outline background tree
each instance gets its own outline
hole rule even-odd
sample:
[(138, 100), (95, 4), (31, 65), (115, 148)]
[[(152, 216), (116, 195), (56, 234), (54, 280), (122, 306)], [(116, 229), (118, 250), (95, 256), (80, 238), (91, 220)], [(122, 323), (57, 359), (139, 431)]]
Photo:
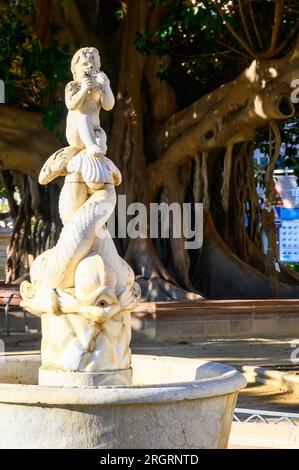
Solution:
[[(0, 72), (9, 88), (8, 105), (0, 106), (0, 156), (2, 173), (15, 223), (8, 259), (8, 281), (17, 278), (22, 264), (27, 268), (31, 257), (55, 241), (60, 228), (56, 208), (59, 185), (51, 185), (43, 191), (36, 183), (36, 176), (42, 164), (62, 138), (58, 121), (65, 113), (63, 105), (63, 87), (69, 68), (70, 52), (85, 45), (94, 45), (100, 49), (104, 69), (111, 77), (117, 101), (111, 120), (108, 115), (104, 126), (110, 135), (109, 155), (123, 172), (124, 181), (118, 192), (127, 194), (128, 202), (205, 202), (204, 245), (200, 250), (184, 250), (184, 239), (120, 239), (117, 246), (135, 268), (146, 299), (179, 299), (202, 294), (212, 298), (240, 298), (297, 297), (299, 292), (298, 275), (282, 266), (277, 272), (276, 247), (273, 207), (275, 200), (273, 173), (275, 166), (286, 161), (298, 171), (297, 149), (298, 129), (296, 109), (290, 99), (292, 80), (299, 77), (298, 2), (294, 1), (141, 0), (47, 1), (0, 2)], [(270, 162), (264, 175), (257, 174), (252, 155), (256, 148), (269, 155)], [(11, 195), (16, 184), (22, 195), (22, 204), (17, 207)], [(256, 177), (263, 180), (264, 195), (260, 200), (256, 192)], [(265, 256), (262, 249), (262, 232), (268, 237), (268, 250)], [(36, 19), (31, 27), (32, 16)]]

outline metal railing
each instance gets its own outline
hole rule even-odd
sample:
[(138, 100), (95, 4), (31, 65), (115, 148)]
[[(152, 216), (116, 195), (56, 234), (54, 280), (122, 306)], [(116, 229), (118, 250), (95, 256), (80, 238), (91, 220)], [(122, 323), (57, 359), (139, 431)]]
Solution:
[[(234, 422), (247, 422), (245, 423), (254, 422), (259, 422), (267, 424), (273, 424), (277, 425), (283, 423), (281, 422), (286, 422), (294, 426), (299, 426), (299, 413), (294, 413), (275, 411), (271, 411), (251, 409), (236, 408), (233, 419)], [(245, 415), (245, 418), (242, 419), (239, 415)]]

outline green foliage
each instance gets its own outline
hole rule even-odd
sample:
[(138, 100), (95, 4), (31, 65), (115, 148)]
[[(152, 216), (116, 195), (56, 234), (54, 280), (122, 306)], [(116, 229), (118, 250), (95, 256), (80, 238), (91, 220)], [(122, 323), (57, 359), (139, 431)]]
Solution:
[(58, 125), (60, 121), (62, 111), (58, 105), (59, 104), (54, 104), (51, 106), (44, 106), (41, 108), (43, 117), (42, 122), (44, 127), (50, 130), (55, 130), (55, 129)]
[(3, 182), (2, 178), (0, 178), (0, 199), (5, 198), (6, 196), (6, 190), (4, 185)]
[(166, 54), (171, 56), (172, 60), (168, 74), (163, 72), (158, 76), (163, 80), (178, 75), (178, 79), (190, 78), (202, 85), (211, 81), (211, 76), (215, 77), (219, 72), (223, 64), (230, 62), (230, 71), (236, 70), (236, 58), (238, 67), (240, 67), (239, 62), (246, 64), (246, 57), (241, 52), (238, 58), (231, 50), (224, 50), (221, 41), (229, 36), (223, 25), (222, 18), (218, 13), (214, 2), (206, 1), (197, 2), (185, 1), (179, 1), (171, 2), (171, 9), (165, 0), (155, 2), (161, 9), (161, 19), (156, 30), (152, 31), (138, 32), (135, 44), (140, 53), (151, 52), (161, 56)]
[(287, 263), (286, 266), (291, 270), (295, 272), (299, 272), (299, 263)]
[(123, 21), (127, 13), (127, 5), (124, 1), (120, 0), (116, 0), (116, 5), (113, 5), (112, 7), (114, 11), (114, 15), (117, 21), (119, 22)]
[[(256, 55), (268, 52), (271, 42), (274, 20), (275, 0), (264, 1), (254, 0), (250, 2), (241, 2), (225, 0), (154, 0), (155, 4), (159, 10), (160, 18), (157, 28), (153, 31), (148, 30), (137, 33), (135, 43), (136, 47), (141, 54), (150, 53), (160, 56), (167, 55), (171, 58), (170, 64), (165, 68), (160, 70), (157, 75), (160, 80), (165, 80), (175, 89), (180, 107), (184, 107), (223, 84), (235, 78), (253, 60), (253, 56), (242, 44), (242, 39)], [(277, 167), (289, 167), (294, 169), (295, 174), (299, 177), (299, 167), (298, 150), (299, 140), (298, 117), (280, 125), (283, 143)], [(284, 44), (282, 56), (293, 43), (296, 36), (294, 32), (298, 19), (298, 0), (286, 0), (283, 5), (277, 44)], [(259, 130), (256, 137), (256, 146), (264, 156), (269, 154), (269, 130)], [(250, 36), (249, 42), (245, 29), (246, 25)]]
[(57, 93), (58, 84), (65, 82), (69, 75), (70, 52), (67, 45), (61, 45), (52, 37), (48, 47), (44, 48), (36, 37), (32, 26), (33, 10), (33, 0), (21, 0), (17, 1), (10, 0), (5, 2), (0, 2), (0, 76), (5, 83), (6, 102), (26, 105), (33, 108), (41, 108), (44, 112), (44, 126), (50, 129), (55, 128), (59, 122), (60, 117)]
[[(138, 50), (142, 53), (153, 53), (161, 56), (166, 54), (171, 57), (168, 74), (161, 70), (160, 78), (169, 81), (172, 85), (180, 81), (193, 85), (196, 99), (200, 91), (204, 95), (209, 91), (232, 79), (251, 62), (253, 57), (236, 38), (236, 34), (247, 43), (243, 20), (244, 16), (252, 43), (251, 47), (255, 54), (266, 52), (270, 46), (273, 27), (274, 9), (275, 4), (274, 0), (266, 1), (254, 0), (247, 2), (208, 0), (155, 0), (160, 16), (160, 21), (155, 31), (138, 31), (135, 43)], [(292, 0), (286, 0), (284, 6), (277, 42), (285, 41), (285, 48), (289, 46), (294, 38), (294, 33), (293, 29), (298, 19), (298, 1)], [(227, 27), (226, 23), (233, 29), (234, 35)], [(258, 31), (259, 40), (255, 33), (254, 25)]]

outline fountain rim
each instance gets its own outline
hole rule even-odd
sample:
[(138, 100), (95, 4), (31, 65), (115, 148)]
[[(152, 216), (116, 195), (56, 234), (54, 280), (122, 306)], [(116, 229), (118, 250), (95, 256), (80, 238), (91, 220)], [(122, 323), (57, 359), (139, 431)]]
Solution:
[[(97, 406), (130, 405), (146, 403), (176, 402), (187, 400), (196, 400), (235, 393), (246, 386), (246, 380), (242, 373), (230, 366), (222, 363), (198, 360), (193, 358), (183, 358), (184, 363), (189, 362), (204, 368), (205, 376), (211, 373), (212, 377), (180, 382), (176, 382), (133, 385), (128, 386), (74, 387), (51, 386), (24, 384), (0, 383), (0, 403), (13, 404), (51, 406), (92, 405)], [(180, 363), (182, 358), (170, 358)]]

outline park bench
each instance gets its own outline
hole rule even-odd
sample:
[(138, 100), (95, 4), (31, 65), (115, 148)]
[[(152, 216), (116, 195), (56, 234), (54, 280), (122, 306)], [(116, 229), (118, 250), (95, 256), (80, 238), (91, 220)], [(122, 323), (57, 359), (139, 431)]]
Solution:
[(20, 306), (21, 298), (20, 293), (20, 289), (18, 285), (1, 283), (0, 286), (0, 311), (3, 311), (5, 316), (4, 330), (2, 334), (8, 336), (11, 334), (10, 321), (10, 313), (15, 312), (21, 312), (24, 320), (24, 329), (25, 333), (29, 333), (28, 319), (27, 312)]

